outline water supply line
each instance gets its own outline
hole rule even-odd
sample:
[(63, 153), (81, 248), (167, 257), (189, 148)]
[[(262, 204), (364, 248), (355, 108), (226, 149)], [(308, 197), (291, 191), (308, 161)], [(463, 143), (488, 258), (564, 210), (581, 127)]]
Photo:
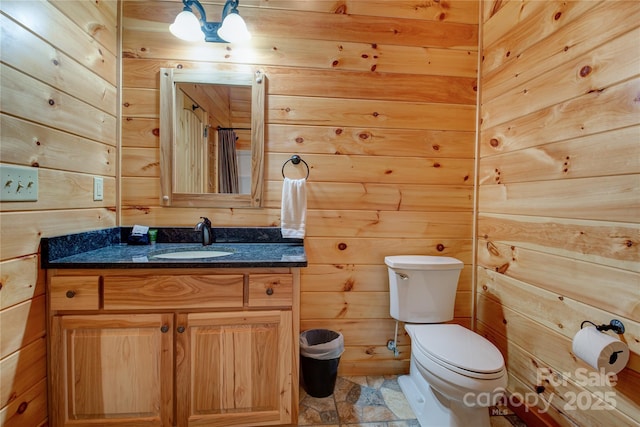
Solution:
[(387, 344), (387, 347), (389, 350), (394, 352), (394, 357), (398, 357), (400, 353), (397, 345), (398, 325), (399, 321), (397, 320), (396, 319), (395, 326), (395, 331), (394, 338), (393, 340), (389, 340)]

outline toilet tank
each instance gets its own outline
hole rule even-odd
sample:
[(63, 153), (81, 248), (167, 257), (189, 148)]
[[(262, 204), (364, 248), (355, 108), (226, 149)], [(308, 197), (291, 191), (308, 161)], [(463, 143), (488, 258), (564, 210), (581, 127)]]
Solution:
[(386, 256), (384, 261), (388, 267), (390, 295), (390, 313), (393, 318), (407, 323), (436, 323), (445, 322), (453, 319), (454, 313), (455, 298), (459, 276), (464, 264), (459, 259), (449, 257), (412, 255)]

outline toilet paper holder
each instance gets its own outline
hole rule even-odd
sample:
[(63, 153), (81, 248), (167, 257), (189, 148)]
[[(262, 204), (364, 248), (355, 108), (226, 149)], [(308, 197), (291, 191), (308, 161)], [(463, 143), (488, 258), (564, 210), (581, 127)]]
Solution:
[(625, 330), (624, 324), (620, 320), (616, 319), (612, 319), (609, 324), (596, 325), (596, 324), (588, 320), (583, 321), (580, 326), (581, 330), (584, 327), (585, 323), (589, 323), (595, 327), (599, 332), (607, 331), (611, 330), (617, 334), (624, 334)]

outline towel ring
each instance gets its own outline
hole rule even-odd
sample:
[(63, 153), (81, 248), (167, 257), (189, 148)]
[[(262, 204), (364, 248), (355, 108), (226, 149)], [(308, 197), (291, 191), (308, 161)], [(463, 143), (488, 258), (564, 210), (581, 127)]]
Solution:
[(297, 165), (301, 162), (306, 166), (307, 172), (305, 179), (306, 181), (308, 178), (310, 173), (310, 169), (308, 164), (301, 157), (297, 155), (293, 155), (292, 157), (283, 163), (282, 170), (282, 175), (284, 179), (285, 177), (284, 169), (287, 163), (291, 162), (292, 164)]

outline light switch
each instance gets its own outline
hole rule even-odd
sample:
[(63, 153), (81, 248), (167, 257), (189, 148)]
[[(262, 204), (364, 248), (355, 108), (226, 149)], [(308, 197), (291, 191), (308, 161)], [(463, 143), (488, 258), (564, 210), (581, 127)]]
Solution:
[(93, 180), (94, 185), (93, 198), (94, 201), (102, 201), (103, 199), (103, 178), (101, 177), (94, 177)]
[(0, 201), (6, 202), (13, 201), (38, 201), (38, 168), (4, 164), (0, 164), (0, 186), (2, 187), (0, 193)]

